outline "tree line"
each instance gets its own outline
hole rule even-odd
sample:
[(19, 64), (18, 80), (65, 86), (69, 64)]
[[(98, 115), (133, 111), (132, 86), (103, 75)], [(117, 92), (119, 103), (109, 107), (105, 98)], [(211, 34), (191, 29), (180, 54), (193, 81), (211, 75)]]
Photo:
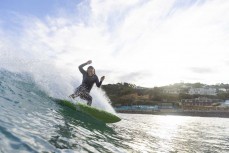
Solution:
[[(149, 88), (138, 87), (134, 84), (123, 82), (125, 83), (121, 83), (102, 85), (102, 88), (110, 99), (113, 106), (120, 105), (136, 105), (134, 104), (143, 105), (151, 105), (160, 103), (171, 102), (175, 103), (179, 102), (183, 99), (192, 99), (201, 97), (205, 97), (215, 99), (220, 99), (225, 100), (229, 99), (229, 92), (223, 92), (217, 89), (223, 88), (229, 90), (229, 85), (227, 84), (207, 85), (200, 83), (178, 83), (171, 85), (159, 87)], [(188, 94), (189, 89), (192, 88), (200, 88), (208, 86), (206, 87), (216, 88), (217, 90), (217, 95), (213, 96), (214, 95), (192, 95)], [(180, 90), (180, 94), (171, 94), (163, 92), (166, 89), (172, 89), (170, 88), (175, 88)]]

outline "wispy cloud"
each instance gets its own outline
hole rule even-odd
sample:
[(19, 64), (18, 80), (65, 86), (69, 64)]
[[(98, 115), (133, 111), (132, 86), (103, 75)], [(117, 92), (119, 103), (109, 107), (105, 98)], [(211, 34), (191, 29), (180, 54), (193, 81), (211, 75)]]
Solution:
[[(58, 67), (64, 68), (68, 69), (71, 73), (75, 72), (77, 66), (89, 59), (93, 59), (93, 64), (98, 71), (98, 75), (105, 75), (109, 72), (106, 82), (123, 82), (127, 77), (129, 81), (142, 86), (152, 86), (163, 85), (181, 81), (194, 82), (201, 80), (206, 83), (228, 82), (227, 73), (228, 66), (225, 62), (229, 54), (229, 28), (229, 2), (222, 0), (213, 0), (209, 1), (199, 0), (179, 1), (175, 0), (145, 1), (132, 0), (124, 1), (106, 1), (94, 0), (92, 1), (85, 1), (75, 4), (75, 11), (68, 12), (67, 8), (60, 8), (57, 15), (48, 15), (44, 18), (34, 17), (19, 14), (20, 18), (20, 30), (19, 35), (4, 33), (4, 27), (0, 27), (0, 31), (3, 31), (2, 37), (8, 34), (6, 42), (4, 40), (4, 48), (9, 48), (15, 57), (30, 60), (46, 60)], [(191, 76), (197, 80), (188, 79)], [(138, 74), (146, 71), (147, 74)], [(213, 77), (208, 77), (210, 72)], [(216, 74), (214, 69), (218, 69)]]

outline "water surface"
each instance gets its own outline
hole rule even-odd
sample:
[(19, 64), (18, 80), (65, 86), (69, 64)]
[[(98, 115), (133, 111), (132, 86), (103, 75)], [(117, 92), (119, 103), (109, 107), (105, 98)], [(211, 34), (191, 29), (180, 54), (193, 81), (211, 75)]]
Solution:
[(106, 152), (122, 153), (127, 152), (172, 152), (186, 152), (190, 153), (197, 152), (210, 152), (223, 153), (229, 152), (229, 119), (225, 118), (192, 117), (178, 116), (166, 116), (131, 114), (118, 114), (123, 120), (115, 124), (105, 124), (94, 119), (87, 115), (60, 105), (55, 102), (44, 92), (39, 88), (29, 76), (20, 74), (16, 74), (6, 71), (0, 71), (0, 153), (29, 152)]

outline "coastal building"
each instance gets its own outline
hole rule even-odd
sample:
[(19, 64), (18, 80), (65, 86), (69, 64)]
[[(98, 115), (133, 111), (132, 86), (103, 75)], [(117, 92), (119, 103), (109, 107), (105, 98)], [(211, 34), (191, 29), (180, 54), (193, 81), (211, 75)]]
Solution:
[(178, 94), (182, 91), (180, 89), (176, 88), (167, 88), (163, 90), (163, 93), (170, 94)]
[(159, 108), (156, 104), (155, 106), (149, 105), (132, 105), (130, 106), (123, 106), (115, 107), (115, 110), (119, 112), (142, 112), (146, 111), (144, 112), (154, 111), (158, 111), (159, 109)]
[(137, 86), (136, 86), (133, 88), (140, 90), (147, 89), (145, 87)]
[(216, 89), (214, 88), (191, 88), (188, 93), (191, 95), (196, 95), (194, 94), (203, 95), (216, 95), (217, 93), (216, 94)]
[(226, 100), (225, 102), (220, 105), (224, 107), (229, 107), (229, 100)]
[(181, 100), (182, 106), (211, 106), (217, 103), (221, 103), (224, 101), (220, 99), (212, 99), (204, 97), (198, 97), (200, 98), (188, 99), (183, 99)]
[(167, 113), (176, 112), (179, 110), (173, 105), (175, 104), (171, 102), (167, 102), (165, 103), (159, 103), (158, 106), (160, 112), (163, 113)]
[(161, 109), (173, 109), (174, 107), (173, 108), (173, 103), (160, 103), (158, 105), (160, 110)]
[(218, 91), (221, 92), (227, 92), (227, 89), (223, 88), (219, 88)]

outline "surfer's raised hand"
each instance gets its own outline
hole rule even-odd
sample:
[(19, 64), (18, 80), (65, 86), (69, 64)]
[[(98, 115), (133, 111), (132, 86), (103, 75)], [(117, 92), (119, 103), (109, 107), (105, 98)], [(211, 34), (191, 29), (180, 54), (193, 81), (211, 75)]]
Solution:
[(105, 77), (106, 76), (102, 76), (100, 80), (100, 81), (104, 81)]
[(90, 60), (85, 63), (90, 64), (92, 63), (92, 60)]

